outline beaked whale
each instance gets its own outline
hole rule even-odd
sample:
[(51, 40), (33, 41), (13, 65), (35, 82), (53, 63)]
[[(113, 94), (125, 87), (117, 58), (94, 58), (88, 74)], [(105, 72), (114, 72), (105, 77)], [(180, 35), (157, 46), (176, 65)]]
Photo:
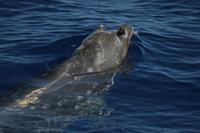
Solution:
[[(75, 106), (74, 109), (79, 108), (84, 105), (77, 106), (77, 102), (78, 102), (84, 99), (83, 95), (98, 94), (109, 88), (110, 85), (112, 85), (112, 80), (115, 74), (117, 68), (121, 65), (127, 54), (128, 49), (130, 40), (134, 32), (134, 30), (132, 26), (128, 24), (123, 24), (115, 31), (107, 31), (103, 25), (99, 27), (83, 41), (81, 45), (76, 49), (71, 58), (68, 59), (56, 68), (49, 72), (44, 74), (36, 80), (34, 80), (31, 84), (25, 85), (21, 87), (14, 92), (6, 99), (4, 104), (9, 108), (25, 108), (29, 107), (45, 109), (54, 109), (58, 106), (66, 106), (66, 101), (67, 101), (67, 106)], [(72, 99), (76, 96), (76, 100)], [(43, 82), (41, 85), (40, 81)]]

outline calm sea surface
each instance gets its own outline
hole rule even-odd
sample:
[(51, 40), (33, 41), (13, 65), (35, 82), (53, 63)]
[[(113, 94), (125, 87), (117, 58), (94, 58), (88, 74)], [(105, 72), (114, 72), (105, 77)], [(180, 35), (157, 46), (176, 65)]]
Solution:
[[(34, 78), (51, 69), (65, 60), (70, 57), (73, 52), (80, 44), (83, 39), (95, 29), (98, 25), (103, 24), (108, 29), (114, 30), (120, 25), (126, 23), (132, 24), (139, 33), (132, 40), (132, 46), (129, 50), (127, 62), (122, 71), (116, 74), (113, 84), (103, 97), (104, 106), (98, 113), (94, 113), (91, 108), (78, 115), (56, 115), (53, 118), (47, 115), (46, 118), (56, 119), (56, 122), (51, 120), (45, 125), (36, 121), (38, 126), (33, 126), (30, 119), (25, 119), (18, 124), (17, 115), (3, 109), (0, 114), (0, 133), (35, 132), (54, 132), (75, 133), (79, 132), (86, 133), (112, 133), (199, 133), (200, 131), (200, 0), (178, 0), (174, 1), (164, 0), (104, 0), (98, 1), (90, 0), (17, 0), (0, 0), (0, 95), (2, 96), (20, 83)], [(23, 111), (19, 114), (23, 115)]]

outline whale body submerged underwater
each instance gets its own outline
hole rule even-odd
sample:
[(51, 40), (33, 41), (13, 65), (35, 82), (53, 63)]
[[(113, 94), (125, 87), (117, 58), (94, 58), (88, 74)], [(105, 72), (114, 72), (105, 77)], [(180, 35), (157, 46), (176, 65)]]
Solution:
[[(134, 33), (134, 30), (132, 26), (128, 24), (124, 24), (119, 27), (116, 31), (108, 31), (102, 25), (98, 28), (84, 40), (81, 45), (77, 48), (72, 57), (68, 59), (56, 68), (49, 72), (44, 74), (40, 77), (30, 83), (24, 85), (14, 91), (15, 92), (10, 93), (8, 97), (1, 101), (2, 107), (6, 107), (7, 114), (3, 113), (6, 110), (0, 111), (0, 132), (9, 131), (15, 131), (15, 128), (20, 128), (15, 125), (10, 124), (8, 117), (13, 118), (20, 121), (29, 121), (31, 120), (30, 124), (36, 123), (39, 121), (45, 121), (49, 114), (66, 114), (71, 116), (83, 113), (83, 109), (85, 114), (88, 110), (93, 111), (102, 105), (101, 98), (97, 97), (99, 95), (105, 92), (113, 83), (113, 79), (117, 70), (120, 66), (124, 60), (127, 54), (131, 37)], [(33, 127), (34, 132), (38, 131), (40, 126), (37, 125), (37, 129)], [(25, 127), (21, 127), (20, 132), (25, 131), (27, 132)], [(43, 112), (45, 112), (50, 112), (47, 114)], [(22, 116), (18, 114), (24, 114)], [(10, 125), (6, 125), (7, 122)], [(37, 113), (38, 117), (35, 116)]]

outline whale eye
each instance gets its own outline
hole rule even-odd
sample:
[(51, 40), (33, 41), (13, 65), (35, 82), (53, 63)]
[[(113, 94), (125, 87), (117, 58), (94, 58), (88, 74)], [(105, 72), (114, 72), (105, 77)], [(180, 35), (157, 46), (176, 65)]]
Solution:
[(124, 35), (125, 35), (125, 30), (124, 29), (120, 27), (117, 32), (117, 35), (120, 37)]

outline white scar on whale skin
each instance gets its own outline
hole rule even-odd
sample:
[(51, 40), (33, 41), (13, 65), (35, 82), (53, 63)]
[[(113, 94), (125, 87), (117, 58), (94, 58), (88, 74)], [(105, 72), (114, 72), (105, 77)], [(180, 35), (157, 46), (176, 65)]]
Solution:
[(96, 65), (102, 65), (105, 61), (105, 51), (102, 45), (102, 42), (98, 40), (99, 45), (100, 47), (100, 51), (98, 51), (96, 55), (97, 57), (97, 58), (95, 62)]
[(90, 67), (86, 70), (89, 72), (93, 72), (93, 68), (91, 67)]

